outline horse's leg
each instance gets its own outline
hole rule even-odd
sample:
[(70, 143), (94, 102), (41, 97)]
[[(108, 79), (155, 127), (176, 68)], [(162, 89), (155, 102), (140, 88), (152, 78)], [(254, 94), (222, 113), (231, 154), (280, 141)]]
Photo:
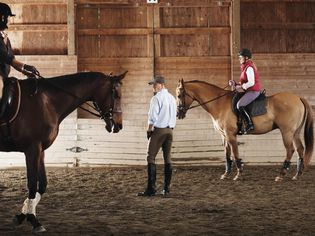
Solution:
[(226, 157), (225, 164), (225, 173), (221, 175), (221, 180), (228, 178), (230, 175), (231, 174), (233, 161), (231, 159), (231, 147), (225, 138), (223, 138), (224, 142), (225, 150), (225, 159)]
[(280, 171), (280, 175), (275, 178), (275, 181), (279, 181), (283, 180), (283, 178), (287, 173), (289, 171), (292, 157), (294, 152), (293, 137), (292, 133), (290, 132), (286, 132), (280, 131), (282, 132), (282, 136), (285, 148), (286, 148), (286, 158)]
[(233, 180), (238, 180), (240, 177), (243, 171), (243, 165), (242, 159), (239, 158), (239, 154), (238, 150), (237, 139), (236, 135), (233, 134), (232, 136), (232, 134), (228, 136), (227, 139), (228, 142), (230, 147), (231, 147), (234, 158), (235, 164), (237, 169), (237, 173)]
[(24, 202), (21, 214), (16, 216), (14, 223), (20, 224), (25, 218), (32, 224), (33, 228), (33, 232), (37, 233), (46, 231), (44, 227), (41, 225), (36, 217), (36, 207), (41, 197), (37, 190), (38, 180), (41, 175), (39, 169), (41, 156), (43, 155), (40, 143), (39, 145), (34, 145), (28, 149), (25, 153), (26, 160), (27, 174), (28, 186), (29, 194), (28, 198)]
[(296, 134), (294, 137), (294, 141), (295, 147), (297, 151), (299, 157), (297, 161), (297, 171), (295, 175), (292, 179), (295, 180), (297, 180), (300, 175), (302, 175), (302, 174), (304, 167), (304, 147), (300, 138), (299, 134)]
[(43, 150), (40, 155), (39, 165), (38, 176), (39, 185), (38, 186), (38, 192), (41, 196), (45, 193), (47, 185), (47, 179), (46, 172), (45, 168), (44, 159), (45, 154)]

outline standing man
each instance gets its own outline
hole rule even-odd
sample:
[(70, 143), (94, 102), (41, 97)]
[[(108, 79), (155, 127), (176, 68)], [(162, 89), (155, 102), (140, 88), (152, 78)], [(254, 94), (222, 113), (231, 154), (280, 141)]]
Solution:
[(165, 81), (164, 77), (157, 75), (148, 84), (153, 86), (154, 95), (151, 100), (148, 115), (148, 121), (147, 136), (148, 140), (147, 161), (148, 180), (147, 187), (144, 192), (139, 192), (137, 196), (154, 196), (156, 192), (156, 188), (155, 184), (156, 180), (156, 170), (155, 159), (161, 147), (162, 147), (164, 162), (164, 187), (161, 194), (165, 196), (170, 193), (170, 186), (172, 174), (171, 151), (173, 136), (173, 129), (176, 124), (176, 99), (168, 91), (165, 87)]
[(6, 32), (4, 31), (8, 28), (9, 18), (15, 16), (8, 5), (0, 2), (0, 98), (1, 100), (3, 93), (5, 97), (4, 85), (4, 81), (8, 78), (10, 71), (11, 66), (17, 70), (28, 76), (33, 75), (39, 75), (39, 73), (35, 67), (30, 65), (27, 65), (17, 60), (14, 55), (13, 52), (10, 41)]

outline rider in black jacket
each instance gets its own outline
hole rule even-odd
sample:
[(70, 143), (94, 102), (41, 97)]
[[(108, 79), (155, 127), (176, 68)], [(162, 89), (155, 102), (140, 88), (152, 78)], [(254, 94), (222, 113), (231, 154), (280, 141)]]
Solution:
[[(17, 60), (14, 55), (11, 45), (10, 41), (6, 32), (5, 31), (8, 27), (8, 23), (10, 18), (15, 16), (8, 5), (4, 3), (0, 3), (0, 99), (5, 95), (4, 86), (4, 81), (8, 78), (10, 71), (11, 66), (17, 70), (28, 76), (35, 75), (39, 75), (39, 73), (35, 67), (30, 65), (25, 64)], [(3, 106), (0, 106), (0, 115), (2, 112)]]

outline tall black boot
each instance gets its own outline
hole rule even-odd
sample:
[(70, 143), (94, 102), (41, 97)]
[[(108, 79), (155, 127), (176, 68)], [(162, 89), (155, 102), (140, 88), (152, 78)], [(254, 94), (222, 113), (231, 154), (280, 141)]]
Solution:
[(245, 108), (246, 107), (241, 107), (239, 108), (240, 114), (245, 121), (246, 123), (246, 127), (244, 131), (244, 134), (246, 134), (252, 130), (254, 130), (254, 128), (251, 118), (247, 112)]
[(156, 165), (151, 163), (148, 163), (147, 169), (148, 173), (148, 181), (146, 190), (144, 192), (140, 192), (136, 195), (141, 196), (154, 196), (156, 192), (156, 185), (155, 187), (156, 179)]
[(0, 103), (0, 118), (2, 118), (5, 114), (7, 106), (8, 97), (9, 95), (8, 86), (6, 86), (5, 82), (4, 84), (2, 97)]
[(162, 195), (166, 196), (167, 195), (170, 193), (170, 186), (172, 175), (172, 164), (170, 163), (168, 163), (164, 165), (164, 187), (162, 191)]

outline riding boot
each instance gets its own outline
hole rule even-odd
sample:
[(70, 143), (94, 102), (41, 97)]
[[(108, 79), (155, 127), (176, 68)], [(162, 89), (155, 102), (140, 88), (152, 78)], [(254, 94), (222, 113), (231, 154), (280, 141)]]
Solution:
[(168, 163), (164, 165), (164, 187), (161, 193), (161, 194), (165, 196), (169, 194), (170, 192), (170, 186), (172, 175), (172, 164), (170, 163)]
[(240, 107), (239, 109), (241, 117), (245, 120), (246, 124), (246, 127), (244, 131), (244, 134), (246, 134), (252, 130), (254, 130), (254, 128), (251, 118), (247, 112), (245, 108), (246, 107)]
[(4, 84), (3, 90), (3, 94), (0, 102), (0, 118), (2, 118), (5, 114), (6, 111), (8, 98), (9, 94), (9, 90), (8, 86), (5, 86), (7, 84)]
[(151, 163), (148, 163), (147, 169), (148, 173), (148, 181), (146, 190), (144, 192), (140, 192), (136, 195), (141, 196), (154, 196), (156, 192), (156, 188), (155, 184), (156, 180), (156, 165)]

